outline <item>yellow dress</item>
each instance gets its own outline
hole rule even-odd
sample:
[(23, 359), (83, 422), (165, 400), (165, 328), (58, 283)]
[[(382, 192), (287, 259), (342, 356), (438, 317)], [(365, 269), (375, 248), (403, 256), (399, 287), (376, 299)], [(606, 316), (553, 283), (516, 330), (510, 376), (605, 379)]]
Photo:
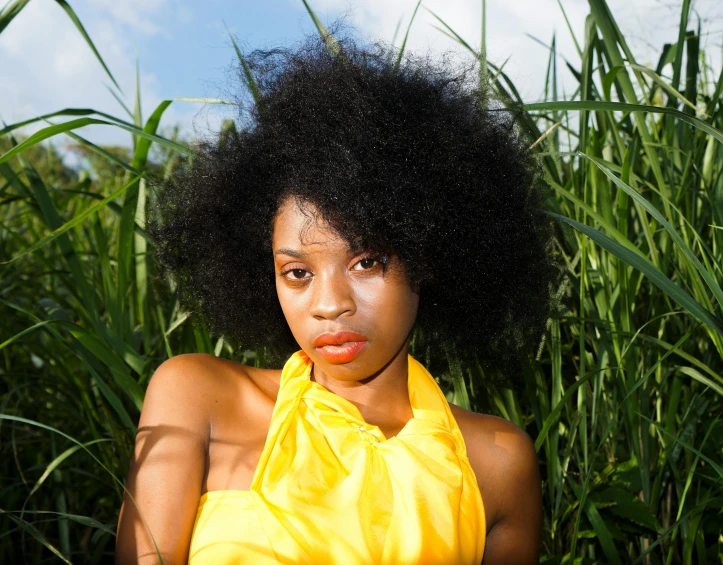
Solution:
[(464, 440), (443, 393), (424, 366), (408, 355), (408, 387), (413, 416), (397, 435), (387, 440), (379, 428), (366, 422), (356, 406), (310, 379), (312, 360), (302, 351), (297, 351), (285, 362), (269, 432), (250, 490), (218, 490), (205, 493), (200, 500), (189, 553), (189, 565), (273, 564), (344, 565), (480, 565), (484, 552), (486, 528), (482, 497), (466, 453)]

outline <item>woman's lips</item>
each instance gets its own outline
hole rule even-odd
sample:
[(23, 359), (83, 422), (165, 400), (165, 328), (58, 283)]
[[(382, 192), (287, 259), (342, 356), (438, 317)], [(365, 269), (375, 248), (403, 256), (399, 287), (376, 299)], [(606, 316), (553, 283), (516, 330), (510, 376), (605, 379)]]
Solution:
[(317, 351), (328, 361), (331, 363), (348, 363), (357, 357), (368, 341), (349, 341), (339, 345), (325, 345), (316, 347)]

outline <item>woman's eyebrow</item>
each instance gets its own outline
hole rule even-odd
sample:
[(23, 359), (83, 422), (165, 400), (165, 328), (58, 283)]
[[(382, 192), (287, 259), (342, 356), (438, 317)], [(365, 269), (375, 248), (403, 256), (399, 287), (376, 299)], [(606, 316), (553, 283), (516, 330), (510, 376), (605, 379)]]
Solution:
[(282, 255), (280, 254), (286, 255), (297, 258), (301, 258), (304, 256), (301, 252), (291, 249), (286, 248), (282, 248), (277, 250), (274, 255)]
[[(299, 251), (293, 249), (287, 248), (281, 248), (274, 252), (274, 256), (281, 255), (287, 255), (296, 258), (301, 258), (305, 257), (305, 254)], [(351, 254), (359, 253), (365, 249), (363, 246), (354, 246), (350, 244), (347, 244), (346, 251)]]

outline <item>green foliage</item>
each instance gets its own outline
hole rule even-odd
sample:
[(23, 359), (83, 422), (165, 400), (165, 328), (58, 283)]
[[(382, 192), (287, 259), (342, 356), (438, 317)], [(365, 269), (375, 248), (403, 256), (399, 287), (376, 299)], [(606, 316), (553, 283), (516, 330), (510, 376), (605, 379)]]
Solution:
[[(525, 105), (503, 68), (487, 60), (484, 37), (479, 53), (439, 17), (439, 29), (463, 45), (479, 63), (481, 84), (490, 88), (497, 105), (519, 114), (518, 124), (539, 156), (552, 195), (548, 207), (559, 228), (553, 251), (564, 259), (568, 267), (557, 294), (563, 299), (517, 387), (502, 390), (489, 385), (480, 368), (457, 364), (451, 343), (448, 375), (440, 375), (455, 403), (505, 417), (528, 431), (539, 450), (544, 499), (543, 563), (712, 563), (721, 559), (723, 465), (720, 416), (723, 397), (723, 251), (723, 72), (714, 76), (697, 32), (688, 31), (690, 1), (683, 0), (677, 42), (665, 47), (655, 70), (638, 64), (604, 0), (591, 0), (584, 38), (578, 42), (579, 63), (566, 63), (579, 84), (568, 100), (559, 100), (556, 42), (552, 39), (544, 101)], [(75, 563), (106, 563), (113, 550), (115, 526), (145, 386), (154, 369), (168, 356), (199, 350), (259, 366), (264, 364), (263, 352), (235, 351), (179, 309), (170, 281), (156, 281), (144, 230), (145, 210), (153, 196), (147, 181), (165, 177), (193, 153), (186, 144), (158, 135), (159, 122), (170, 101), (163, 102), (144, 123), (137, 88), (131, 121), (85, 109), (68, 109), (0, 129), (0, 495), (0, 563), (40, 562), (50, 558)], [(83, 126), (100, 123), (132, 133), (133, 149), (98, 147), (79, 136)], [(57, 150), (40, 142), (63, 133), (70, 136), (82, 164), (74, 170), (65, 166)], [(28, 2), (15, 0), (0, 12), (0, 33)], [(338, 53), (338, 44), (304, 0), (305, 6), (329, 48)], [(102, 64), (102, 58), (67, 2), (59, 2)], [(14, 139), (17, 128), (45, 120), (42, 130), (24, 139)], [(244, 80), (253, 93), (255, 83), (239, 52)]]

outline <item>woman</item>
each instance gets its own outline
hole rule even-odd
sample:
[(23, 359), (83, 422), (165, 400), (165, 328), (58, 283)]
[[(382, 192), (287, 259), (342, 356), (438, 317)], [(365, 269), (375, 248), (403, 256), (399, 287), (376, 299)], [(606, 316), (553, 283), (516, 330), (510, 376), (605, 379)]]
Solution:
[[(483, 93), (470, 89), (465, 76), (408, 57), (396, 68), (394, 53), (382, 46), (361, 46), (350, 39), (341, 40), (333, 52), (315, 37), (294, 50), (253, 53), (249, 60), (258, 88), (256, 102), (239, 129), (203, 146), (191, 165), (160, 189), (150, 227), (159, 261), (175, 278), (186, 307), (200, 313), (230, 343), (264, 349), (283, 369), (261, 369), (201, 354), (179, 355), (161, 364), (148, 386), (118, 528), (116, 563), (208, 564), (244, 563), (435, 564), (529, 564), (538, 562), (541, 521), (541, 488), (535, 449), (528, 435), (510, 422), (450, 405), (428, 369), (435, 358), (482, 364), (490, 376), (515, 370), (544, 332), (556, 265), (548, 250), (551, 237), (532, 156), (501, 113), (486, 111)], [(410, 344), (427, 359), (423, 365), (410, 354)]]

